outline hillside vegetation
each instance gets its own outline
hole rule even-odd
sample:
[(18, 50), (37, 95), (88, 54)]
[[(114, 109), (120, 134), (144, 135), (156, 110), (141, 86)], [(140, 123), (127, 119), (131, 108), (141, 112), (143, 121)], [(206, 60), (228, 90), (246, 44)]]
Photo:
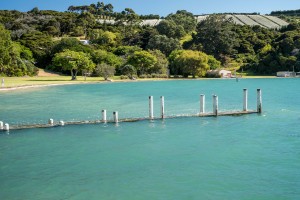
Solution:
[(204, 77), (208, 69), (230, 69), (262, 75), (273, 75), (278, 71), (293, 70), (300, 71), (300, 31), (298, 19), (285, 16), (281, 14), (280, 18), (269, 15), (247, 14), (219, 14), (195, 17), (194, 14), (182, 9), (163, 18), (157, 15), (138, 15), (131, 8), (126, 8), (121, 12), (113, 12), (113, 5), (97, 2), (96, 4), (77, 6), (70, 6), (67, 12), (60, 12), (35, 8), (28, 12), (10, 11), (4, 10), (0, 11), (0, 76), (32, 76), (37, 74), (37, 67), (47, 69), (69, 75), (75, 80), (77, 75), (101, 76), (107, 79), (112, 76), (117, 75), (124, 79), (137, 77), (141, 78), (160, 77), (166, 77), (170, 74), (178, 77), (184, 76)]

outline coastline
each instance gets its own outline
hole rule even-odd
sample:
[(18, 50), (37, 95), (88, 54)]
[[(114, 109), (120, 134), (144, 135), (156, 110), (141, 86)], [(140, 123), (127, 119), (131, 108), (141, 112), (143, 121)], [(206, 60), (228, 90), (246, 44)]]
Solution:
[[(124, 79), (125, 80), (117, 79), (112, 79), (111, 81), (99, 80), (90, 80), (84, 81), (80, 80), (73, 82), (69, 81), (57, 83), (52, 83), (53, 81), (48, 79), (49, 83), (39, 84), (22, 84), (14, 86), (2, 87), (0, 87), (0, 92), (4, 92), (15, 91), (25, 89), (43, 88), (47, 87), (56, 86), (68, 85), (83, 84), (96, 84), (111, 83), (118, 82), (116, 83), (125, 82), (141, 82), (150, 81), (148, 82), (157, 81), (165, 81), (184, 80), (223, 80), (225, 79), (207, 78), (198, 78), (194, 79), (186, 78), (172, 78), (164, 79), (159, 78), (155, 79), (138, 79), (134, 80)], [(274, 76), (250, 76), (246, 77), (239, 78), (242, 79), (250, 79), (269, 78), (277, 78)], [(228, 79), (228, 80), (232, 80), (233, 78), (232, 79)]]

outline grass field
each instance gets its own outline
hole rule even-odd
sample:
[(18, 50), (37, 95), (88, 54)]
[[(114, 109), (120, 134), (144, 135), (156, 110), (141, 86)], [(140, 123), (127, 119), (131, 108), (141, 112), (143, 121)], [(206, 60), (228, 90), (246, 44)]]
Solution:
[[(76, 81), (71, 81), (71, 76), (51, 76), (47, 77), (4, 77), (4, 87), (7, 88), (11, 88), (23, 86), (29, 86), (42, 85), (61, 84), (71, 84), (78, 83), (97, 82), (102, 82), (105, 80), (101, 77), (87, 77), (85, 82), (84, 77), (78, 76)], [(118, 77), (115, 78), (118, 79)], [(2, 82), (2, 77), (1, 80)]]
[[(3, 88), (1, 84), (0, 86), (0, 90), (2, 89), (13, 88), (31, 86), (53, 85), (72, 84), (94, 83), (98, 83), (105, 82), (103, 78), (101, 77), (86, 77), (86, 81), (84, 77), (80, 76), (77, 77), (77, 80), (73, 81), (71, 80), (71, 76), (47, 76), (41, 77), (35, 76), (37, 77), (0, 77), (0, 85), (2, 81), (2, 78), (4, 78), (4, 86)], [(274, 78), (274, 76), (243, 76), (243, 78)], [(167, 79), (158, 79), (153, 78), (149, 79), (138, 79), (138, 81), (150, 81), (161, 80), (165, 80)], [(111, 79), (114, 81), (130, 81), (129, 79), (121, 80), (119, 76), (115, 76), (115, 77)], [(176, 78), (171, 78), (167, 80), (176, 80), (174, 79)], [(188, 79), (192, 79), (190, 76)], [(205, 79), (207, 78), (203, 78), (201, 79)]]

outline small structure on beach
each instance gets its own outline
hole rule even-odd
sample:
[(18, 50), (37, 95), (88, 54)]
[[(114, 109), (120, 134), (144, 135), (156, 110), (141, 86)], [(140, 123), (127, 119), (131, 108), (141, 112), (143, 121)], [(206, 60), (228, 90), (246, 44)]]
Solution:
[(277, 77), (296, 77), (296, 73), (295, 72), (285, 71), (280, 71), (278, 72), (277, 73)]
[(232, 76), (232, 75), (231, 71), (225, 70), (208, 70), (206, 74), (207, 74), (207, 77), (213, 77), (218, 78), (216, 77), (225, 78), (231, 78)]

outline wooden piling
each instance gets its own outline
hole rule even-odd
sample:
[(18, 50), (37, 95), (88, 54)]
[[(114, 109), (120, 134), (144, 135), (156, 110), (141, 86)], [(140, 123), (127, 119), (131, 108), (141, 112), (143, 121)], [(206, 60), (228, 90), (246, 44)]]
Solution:
[(116, 111), (113, 112), (114, 122), (117, 123), (118, 123), (119, 119), (118, 121), (118, 112)]
[(159, 97), (161, 98), (161, 118), (164, 119), (165, 115), (164, 117), (165, 113), (164, 102), (164, 96)]
[(200, 114), (201, 114), (205, 113), (205, 96), (206, 95), (202, 94), (200, 96)]
[(153, 108), (153, 96), (149, 96), (149, 117), (151, 120), (154, 119)]
[(217, 95), (213, 95), (213, 113), (216, 117), (218, 114), (218, 96)]
[(262, 113), (262, 94), (261, 89), (257, 89), (257, 111), (258, 113)]
[(4, 128), (5, 131), (9, 131), (10, 128), (8, 123), (5, 123)]
[(48, 121), (48, 124), (52, 126), (53, 126), (54, 122), (54, 121), (51, 117)]
[(248, 90), (247, 89), (243, 89), (243, 111), (247, 111), (248, 109)]
[(106, 123), (107, 121), (107, 117), (106, 110), (102, 110), (102, 122)]

